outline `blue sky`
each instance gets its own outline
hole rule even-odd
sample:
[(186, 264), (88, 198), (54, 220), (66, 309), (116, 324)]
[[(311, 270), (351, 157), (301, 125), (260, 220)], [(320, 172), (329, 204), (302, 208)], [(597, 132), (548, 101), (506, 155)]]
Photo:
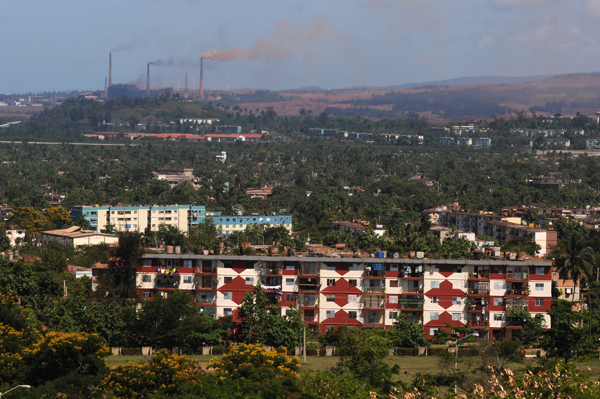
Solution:
[(358, 85), (383, 86), (470, 76), (521, 76), (600, 71), (600, 0), (333, 0), (220, 0), (58, 0), (0, 1), (0, 93), (76, 89), (101, 89), (108, 74), (108, 52), (113, 51), (113, 83), (145, 83), (146, 62), (171, 59), (174, 67), (152, 67), (152, 85), (176, 85), (179, 68), (182, 82), (186, 71), (190, 88), (194, 75), (197, 88), (199, 71), (194, 66), (202, 52), (240, 48), (239, 59), (228, 61), (206, 60), (205, 65), (205, 88), (225, 88), (228, 74), (231, 88), (257, 88), (282, 89), (313, 85), (329, 88), (349, 87)]

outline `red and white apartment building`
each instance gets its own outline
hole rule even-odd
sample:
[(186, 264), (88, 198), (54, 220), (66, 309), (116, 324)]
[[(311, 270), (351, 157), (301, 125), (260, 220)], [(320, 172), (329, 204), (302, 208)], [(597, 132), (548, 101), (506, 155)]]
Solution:
[(524, 321), (514, 315), (513, 311), (524, 310), (534, 315), (543, 313), (546, 325), (550, 328), (550, 318), (545, 312), (551, 309), (552, 262), (541, 260), (512, 261), (508, 260), (459, 260), (348, 258), (204, 255), (186, 254), (146, 254), (137, 275), (137, 289), (140, 296), (150, 299), (159, 296), (167, 296), (174, 290), (188, 291), (194, 296), (197, 306), (216, 317), (235, 316), (245, 294), (259, 284), (272, 305), (277, 306), (283, 314), (289, 306), (300, 306), (303, 321), (314, 329), (322, 332), (341, 325), (360, 328), (390, 328), (398, 315), (405, 314), (409, 320), (420, 322), (429, 338), (448, 323), (458, 326), (468, 326), (478, 330), (487, 329), (488, 337), (518, 338)]

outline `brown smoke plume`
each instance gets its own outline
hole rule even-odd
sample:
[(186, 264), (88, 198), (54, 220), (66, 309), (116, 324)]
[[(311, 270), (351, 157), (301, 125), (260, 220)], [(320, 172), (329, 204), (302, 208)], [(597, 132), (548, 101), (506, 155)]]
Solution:
[(302, 26), (290, 27), (288, 20), (281, 20), (277, 21), (271, 34), (269, 39), (261, 37), (249, 47), (242, 49), (235, 47), (228, 50), (214, 50), (203, 53), (202, 58), (223, 61), (248, 60), (254, 60), (262, 58), (283, 58), (297, 52), (301, 49), (314, 44), (318, 41), (322, 41), (325, 37), (337, 36), (337, 31), (330, 29), (327, 24), (327, 20), (325, 16), (317, 16), (310, 24)]

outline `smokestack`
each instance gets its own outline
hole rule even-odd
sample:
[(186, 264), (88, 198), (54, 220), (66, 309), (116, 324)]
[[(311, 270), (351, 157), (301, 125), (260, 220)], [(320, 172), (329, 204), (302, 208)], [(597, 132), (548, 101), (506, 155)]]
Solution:
[(107, 79), (105, 76), (105, 93), (107, 90)]
[(112, 55), (113, 54), (109, 53), (109, 70), (108, 83), (108, 87), (111, 87), (112, 85)]
[(147, 96), (150, 97), (150, 63), (148, 63), (147, 66), (147, 87), (146, 85)]
[(199, 86), (200, 92), (200, 99), (204, 99), (203, 92), (203, 57), (201, 57), (200, 60), (200, 84), (199, 82), (200, 88)]

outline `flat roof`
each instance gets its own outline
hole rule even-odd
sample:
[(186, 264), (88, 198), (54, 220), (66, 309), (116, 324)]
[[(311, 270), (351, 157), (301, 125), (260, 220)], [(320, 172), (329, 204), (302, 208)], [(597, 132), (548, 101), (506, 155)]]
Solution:
[(269, 262), (307, 262), (340, 263), (374, 263), (397, 264), (424, 265), (438, 264), (459, 265), (495, 265), (518, 266), (549, 266), (552, 261), (539, 258), (534, 261), (485, 260), (473, 260), (461, 259), (455, 260), (437, 259), (381, 258), (336, 258), (314, 257), (284, 256), (254, 256), (207, 255), (185, 254), (144, 254), (142, 258), (174, 259), (215, 260), (225, 261), (232, 260), (240, 261)]

